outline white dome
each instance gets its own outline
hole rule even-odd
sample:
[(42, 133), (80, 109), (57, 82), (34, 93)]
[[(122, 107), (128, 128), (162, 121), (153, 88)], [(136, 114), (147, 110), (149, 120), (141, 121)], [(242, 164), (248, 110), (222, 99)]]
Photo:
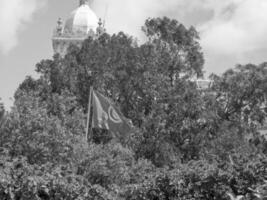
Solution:
[(70, 18), (66, 20), (64, 31), (66, 33), (88, 34), (90, 30), (93, 30), (95, 33), (98, 26), (98, 19), (96, 15), (91, 9), (88, 4), (82, 4), (76, 9), (72, 12)]

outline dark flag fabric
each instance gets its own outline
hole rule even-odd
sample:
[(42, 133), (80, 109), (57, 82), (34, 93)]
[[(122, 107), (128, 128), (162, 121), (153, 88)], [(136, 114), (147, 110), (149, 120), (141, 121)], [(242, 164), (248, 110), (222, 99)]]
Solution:
[(114, 106), (114, 103), (109, 99), (103, 95), (96, 91), (92, 91), (92, 104), (93, 108), (92, 121), (92, 127), (95, 128), (107, 129), (113, 133), (118, 137), (125, 136), (130, 133), (130, 132), (132, 128), (128, 120), (123, 116), (118, 108)]

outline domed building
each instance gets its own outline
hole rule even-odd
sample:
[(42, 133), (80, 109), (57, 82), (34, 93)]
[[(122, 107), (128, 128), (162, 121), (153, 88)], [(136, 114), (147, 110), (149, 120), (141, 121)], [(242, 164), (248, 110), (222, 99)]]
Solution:
[(78, 8), (71, 12), (70, 17), (64, 22), (60, 17), (57, 23), (57, 26), (53, 34), (52, 42), (55, 55), (57, 52), (63, 57), (67, 52), (68, 47), (72, 44), (76, 45), (80, 48), (84, 40), (90, 36), (95, 37), (100, 34), (98, 30), (105, 30), (102, 28), (98, 28), (102, 26), (102, 21), (98, 19), (96, 15), (91, 9), (89, 5), (89, 0), (80, 0), (80, 4)]

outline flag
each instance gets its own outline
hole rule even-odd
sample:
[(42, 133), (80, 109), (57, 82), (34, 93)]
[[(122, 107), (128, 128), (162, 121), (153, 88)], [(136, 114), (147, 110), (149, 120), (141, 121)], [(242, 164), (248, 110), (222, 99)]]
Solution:
[(128, 120), (127, 120), (116, 106), (114, 106), (114, 103), (109, 99), (96, 91), (92, 91), (92, 104), (93, 108), (92, 121), (92, 127), (95, 128), (107, 129), (113, 133), (118, 136), (124, 136), (130, 132), (132, 127), (131, 126)]

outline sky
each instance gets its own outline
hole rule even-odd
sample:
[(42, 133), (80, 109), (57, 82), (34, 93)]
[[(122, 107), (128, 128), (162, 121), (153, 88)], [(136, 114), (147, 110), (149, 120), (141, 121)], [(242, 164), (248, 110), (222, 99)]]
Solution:
[[(168, 0), (164, 1), (160, 0), (91, 0), (91, 7), (95, 12), (98, 17), (105, 19), (107, 32), (112, 33), (123, 31), (138, 38), (141, 42), (144, 36), (141, 31), (141, 27), (146, 19), (150, 17), (160, 17), (165, 16), (176, 19), (188, 27), (192, 25), (199, 31), (201, 39), (200, 43), (203, 49), (205, 60), (204, 70), (208, 73), (215, 73), (220, 74), (226, 70), (233, 67), (237, 64), (242, 64), (251, 63), (258, 64), (267, 61), (267, 0)], [(79, 4), (78, 0), (0, 0), (0, 97), (7, 107), (12, 106), (14, 93), (19, 84), (29, 75), (37, 78), (35, 71), (35, 65), (43, 59), (50, 59), (53, 55), (52, 44), (51, 39), (53, 30), (59, 17), (67, 19), (71, 11), (75, 9)]]

